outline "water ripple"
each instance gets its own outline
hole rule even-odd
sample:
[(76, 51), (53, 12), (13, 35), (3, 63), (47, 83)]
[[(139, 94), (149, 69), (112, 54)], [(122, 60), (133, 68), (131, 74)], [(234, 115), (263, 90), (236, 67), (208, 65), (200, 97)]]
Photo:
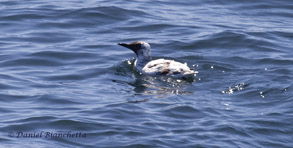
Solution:
[[(105, 1), (80, 0), (60, 1), (56, 0), (46, 1), (25, 1), (5, 0), (0, 2), (0, 69), (0, 91), (1, 113), (0, 118), (1, 146), (8, 147), (55, 147), (144, 147), (292, 147), (292, 76), (293, 72), (292, 45), (292, 5), (290, 0), (270, 1), (214, 1), (173, 1), (155, 0), (150, 2), (137, 0), (123, 1)], [(145, 76), (139, 73), (134, 66), (135, 53), (117, 46), (117, 42), (130, 42), (143, 39), (151, 44), (153, 59), (164, 58), (184, 62), (199, 72), (193, 81), (187, 81), (166, 77)], [(43, 132), (83, 132), (87, 138), (70, 138), (66, 137), (52, 138), (21, 138), (13, 137), (19, 132), (36, 133)]]

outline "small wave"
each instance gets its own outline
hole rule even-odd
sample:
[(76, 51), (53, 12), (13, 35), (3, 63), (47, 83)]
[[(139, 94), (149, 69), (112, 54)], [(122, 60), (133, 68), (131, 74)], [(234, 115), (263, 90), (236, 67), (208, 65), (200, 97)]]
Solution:
[(256, 59), (255, 62), (256, 64), (261, 65), (281, 65), (285, 66), (283, 65), (289, 65), (287, 66), (292, 65), (293, 65), (293, 60), (289, 60), (288, 58), (288, 60), (284, 59), (268, 58), (263, 58), (259, 59)]
[[(56, 106), (57, 108), (57, 106), (68, 105), (80, 105), (84, 103), (80, 102), (79, 102), (76, 100), (65, 98), (64, 98), (57, 96), (49, 94), (44, 94), (42, 95), (41, 95), (34, 100), (35, 103), (44, 104), (55, 104)], [(48, 108), (46, 109), (51, 109), (49, 108)]]
[(55, 61), (49, 59), (35, 58), (19, 58), (21, 59), (8, 60), (0, 63), (1, 66), (4, 67), (12, 67), (10, 66), (14, 67), (27, 66), (62, 66), (63, 64), (63, 63)]
[(25, 14), (19, 14), (4, 16), (0, 17), (0, 20), (5, 21), (17, 21), (30, 20), (39, 19), (43, 19), (47, 17), (48, 16), (37, 14), (32, 13), (29, 13)]
[(59, 51), (41, 51), (39, 52), (35, 52), (29, 55), (29, 56), (39, 58), (55, 59), (58, 60), (69, 60), (86, 59), (93, 58), (95, 57), (94, 54), (85, 52), (67, 52), (61, 51), (63, 52)]
[(135, 26), (128, 26), (118, 27), (116, 28), (124, 31), (125, 31), (138, 32), (144, 31), (153, 32), (161, 32), (173, 29), (178, 27), (180, 26), (168, 24), (151, 24), (145, 25), (139, 24)]
[(94, 78), (99, 75), (102, 75), (107, 73), (107, 69), (103, 68), (90, 68), (86, 69), (81, 69), (73, 70), (75, 69), (69, 70), (60, 71), (59, 73), (52, 73), (48, 74), (43, 77), (43, 80), (50, 81), (71, 81), (84, 80)]
[(187, 119), (191, 119), (203, 117), (205, 115), (204, 112), (201, 111), (193, 107), (186, 105), (176, 105), (174, 106), (170, 106), (162, 112), (165, 114), (165, 115), (173, 118)]
[(103, 23), (108, 22), (119, 20), (123, 20), (127, 19), (132, 16), (142, 16), (147, 14), (143, 12), (136, 10), (129, 10), (127, 9), (114, 6), (101, 6), (99, 7), (87, 8), (83, 8), (75, 10), (71, 10), (58, 16), (59, 17), (63, 19), (66, 18), (74, 18), (87, 19), (91, 19), (91, 21), (99, 22)]

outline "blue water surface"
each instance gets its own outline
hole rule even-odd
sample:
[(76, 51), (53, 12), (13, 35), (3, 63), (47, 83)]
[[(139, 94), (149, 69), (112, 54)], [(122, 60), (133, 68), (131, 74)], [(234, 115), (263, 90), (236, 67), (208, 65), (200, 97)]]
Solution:
[[(182, 1), (160, 0), (118, 0), (114, 1), (98, 0), (69, 0), (65, 1), (53, 0), (0, 0), (0, 7), (0, 126), (0, 147), (98, 147), (109, 148), (200, 147), (223, 147), (227, 148), (268, 147), (293, 148), (293, 51), (293, 4), (291, 0), (240, 0), (236, 1), (224, 0), (220, 1), (212, 0), (202, 1), (188, 0)], [(193, 82), (173, 78), (145, 76), (138, 73), (133, 65), (135, 56), (130, 50), (117, 45), (118, 42), (132, 42), (138, 40), (147, 41), (152, 47), (153, 59), (164, 58), (184, 62), (199, 72)]]

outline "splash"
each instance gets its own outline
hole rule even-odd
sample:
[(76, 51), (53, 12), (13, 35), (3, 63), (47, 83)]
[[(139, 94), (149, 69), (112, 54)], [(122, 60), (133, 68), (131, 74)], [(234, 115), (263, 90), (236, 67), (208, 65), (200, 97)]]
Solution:
[(238, 84), (232, 87), (229, 87), (228, 90), (225, 91), (224, 89), (222, 92), (222, 94), (233, 94), (235, 92), (244, 90), (244, 87), (245, 89), (248, 85), (249, 84), (241, 83), (239, 84)]

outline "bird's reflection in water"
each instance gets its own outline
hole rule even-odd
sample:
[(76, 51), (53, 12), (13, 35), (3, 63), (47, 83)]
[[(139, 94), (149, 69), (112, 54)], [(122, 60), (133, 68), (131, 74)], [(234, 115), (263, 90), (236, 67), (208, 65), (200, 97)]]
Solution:
[(135, 93), (140, 94), (149, 95), (153, 95), (162, 96), (168, 94), (175, 94), (188, 95), (192, 93), (193, 92), (187, 91), (184, 89), (186, 85), (190, 85), (190, 82), (188, 82), (184, 80), (176, 79), (168, 77), (162, 77), (142, 76), (139, 78), (135, 79), (135, 80), (133, 84), (129, 84), (135, 87), (133, 90)]

